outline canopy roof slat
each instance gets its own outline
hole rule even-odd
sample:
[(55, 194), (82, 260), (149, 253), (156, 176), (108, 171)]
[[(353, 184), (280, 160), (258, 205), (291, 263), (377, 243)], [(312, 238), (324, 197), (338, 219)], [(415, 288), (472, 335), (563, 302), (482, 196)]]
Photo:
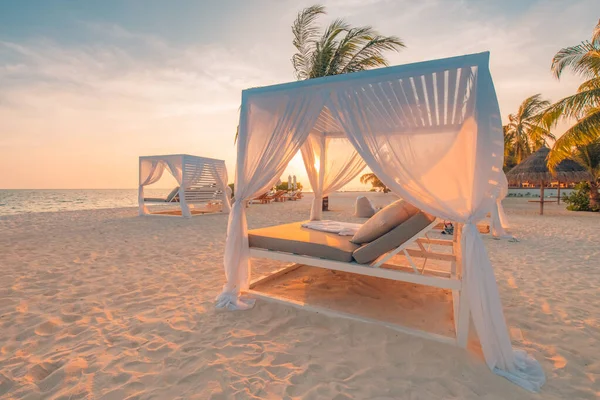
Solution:
[[(376, 127), (379, 131), (392, 134), (406, 132), (427, 132), (454, 131), (460, 128), (466, 116), (471, 114), (474, 101), (472, 93), (478, 66), (472, 65), (467, 67), (461, 66), (454, 69), (439, 71), (421, 72), (413, 76), (399, 78), (393, 75), (384, 74), (379, 81), (366, 81), (354, 80), (352, 85), (343, 90), (348, 97), (361, 95), (365, 101), (362, 111), (379, 122)], [(345, 132), (326, 105), (322, 110), (311, 132), (328, 136), (329, 132)]]

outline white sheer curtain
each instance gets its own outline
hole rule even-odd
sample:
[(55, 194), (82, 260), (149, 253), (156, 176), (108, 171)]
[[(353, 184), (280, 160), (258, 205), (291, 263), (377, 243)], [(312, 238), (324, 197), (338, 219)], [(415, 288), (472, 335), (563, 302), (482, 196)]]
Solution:
[(416, 77), (412, 76), (373, 84), (365, 83), (335, 90), (330, 108), (360, 155), (375, 174), (393, 191), (413, 204), (438, 217), (463, 223), (462, 252), (464, 278), (473, 321), (478, 333), (487, 365), (495, 372), (532, 391), (538, 391), (545, 379), (541, 366), (525, 353), (513, 350), (504, 317), (494, 273), (484, 244), (475, 224), (491, 210), (496, 200), (502, 167), (503, 143), (500, 116), (492, 81), (486, 66), (478, 72), (475, 68), (460, 68)]
[(159, 160), (145, 159), (140, 159), (139, 172), (138, 202), (139, 210), (139, 215), (142, 216), (148, 214), (149, 212), (144, 202), (144, 186), (147, 186), (157, 182), (161, 178), (165, 168), (164, 163)]
[(324, 96), (312, 89), (295, 91), (291, 93), (273, 92), (255, 95), (251, 98), (246, 99), (243, 93), (239, 133), (237, 147), (237, 158), (235, 188), (235, 201), (229, 216), (228, 233), (225, 249), (224, 264), (227, 282), (217, 300), (216, 306), (231, 309), (245, 309), (254, 305), (250, 300), (240, 299), (240, 291), (248, 288), (250, 267), (245, 202), (253, 197), (261, 194), (273, 185), (279, 178), (289, 162), (306, 140), (324, 104)]
[(347, 184), (365, 168), (366, 164), (346, 137), (327, 137), (321, 133), (312, 133), (302, 147), (301, 151), (309, 180), (315, 196), (311, 208), (310, 220), (320, 220), (322, 216), (322, 199)]
[(223, 168), (219, 168), (215, 165), (213, 166), (214, 170), (213, 173), (218, 186), (223, 189), (223, 200), (222, 198), (223, 207), (222, 211), (230, 214), (231, 208), (231, 190), (228, 185), (228, 177), (227, 170), (223, 164)]
[(176, 180), (179, 186), (178, 194), (180, 207), (181, 208), (182, 216), (187, 218), (191, 218), (192, 214), (191, 213), (185, 197), (185, 191), (186, 187), (189, 183), (185, 181), (183, 173), (183, 156), (168, 156), (164, 158), (164, 159), (171, 173)]
[(494, 206), (491, 212), (491, 229), (493, 237), (515, 239), (513, 235), (508, 232), (509, 227), (507, 218), (501, 201), (508, 195), (508, 183), (505, 173), (500, 173), (500, 190)]

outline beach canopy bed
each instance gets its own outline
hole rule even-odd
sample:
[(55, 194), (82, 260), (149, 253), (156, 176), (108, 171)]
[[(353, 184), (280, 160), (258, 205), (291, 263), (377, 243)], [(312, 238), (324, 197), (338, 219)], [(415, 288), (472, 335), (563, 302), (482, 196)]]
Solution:
[[(147, 203), (161, 204), (178, 203), (183, 217), (190, 217), (195, 213), (230, 212), (230, 205), (231, 191), (227, 183), (228, 179), (226, 166), (224, 161), (215, 159), (184, 154), (171, 155), (145, 156), (139, 157), (139, 186), (138, 193), (139, 215), (145, 215), (149, 214)], [(164, 198), (152, 198), (144, 197), (144, 187), (159, 181), (165, 170), (169, 171), (176, 180), (179, 186), (175, 188)], [(190, 204), (194, 209), (190, 209)]]
[[(458, 304), (458, 324), (468, 325), (470, 315), (478, 335), (487, 365), (495, 372), (530, 390), (539, 390), (545, 379), (540, 365), (523, 351), (513, 351), (492, 266), (476, 224), (495, 208), (507, 188), (503, 172), (503, 135), (498, 103), (489, 69), (489, 53), (476, 54), (250, 89), (243, 91), (237, 148), (235, 199), (229, 219), (224, 259), (226, 283), (216, 305), (233, 309), (251, 308), (253, 300), (243, 296), (250, 286), (250, 256), (258, 256), (362, 274), (448, 288), (460, 296)], [(345, 259), (333, 259), (325, 253), (296, 254), (292, 247), (273, 247), (273, 241), (257, 246), (257, 232), (248, 233), (244, 203), (271, 188), (279, 178), (292, 158), (300, 149), (314, 194), (310, 220), (320, 220), (322, 198), (342, 187), (368, 166), (389, 189), (428, 215), (460, 224), (460, 239), (452, 246), (456, 269), (445, 281), (412, 273), (399, 272), (392, 277), (379, 265), (357, 262), (354, 248), (346, 249)], [(266, 232), (281, 242), (286, 242), (286, 232), (295, 239), (307, 234), (297, 227), (284, 225)], [(416, 226), (403, 241), (399, 237), (392, 251), (404, 251), (403, 242), (416, 242), (436, 221), (418, 231)], [(456, 344), (464, 346), (464, 328), (457, 330)]]

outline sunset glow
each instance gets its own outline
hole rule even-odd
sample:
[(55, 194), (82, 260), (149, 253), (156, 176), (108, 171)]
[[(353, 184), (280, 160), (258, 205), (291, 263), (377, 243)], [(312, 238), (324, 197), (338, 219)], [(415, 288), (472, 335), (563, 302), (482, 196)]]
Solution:
[[(165, 3), (151, 1), (152, 7), (126, 2), (72, 3), (37, 1), (35, 6), (6, 1), (0, 17), (0, 188), (132, 188), (136, 186), (138, 155), (189, 153), (225, 160), (233, 182), (235, 158), (234, 136), (238, 123), (241, 89), (295, 80), (289, 58), (292, 53), (290, 22), (303, 4), (295, 2), (222, 2), (217, 5), (200, 2), (186, 2), (186, 8), (172, 8)], [(593, 0), (570, 2), (509, 2), (502, 7), (485, 2), (444, 3), (440, 0), (431, 0), (414, 7), (394, 2), (325, 2), (330, 14), (323, 21), (341, 15), (354, 24), (372, 24), (382, 32), (401, 36), (407, 49), (389, 56), (392, 65), (487, 50), (491, 51), (491, 66), (503, 115), (514, 109), (524, 97), (543, 90), (545, 96), (555, 100), (572, 92), (580, 81), (567, 75), (559, 83), (549, 72), (549, 63), (557, 49), (587, 37), (598, 16), (599, 3)], [(301, 182), (307, 181), (297, 155), (284, 173), (296, 174)], [(560, 24), (548, 24), (548, 15), (561, 15)], [(34, 15), (28, 11), (32, 6), (40, 12)]]

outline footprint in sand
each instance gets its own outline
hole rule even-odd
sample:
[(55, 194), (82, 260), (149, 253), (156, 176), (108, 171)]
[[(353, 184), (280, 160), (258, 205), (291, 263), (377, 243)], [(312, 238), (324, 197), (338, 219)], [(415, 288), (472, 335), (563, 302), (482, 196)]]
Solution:
[(35, 383), (42, 381), (60, 367), (59, 363), (41, 362), (43, 363), (37, 364), (30, 369), (26, 375), (28, 379)]
[(0, 373), (0, 396), (1, 396), (7, 393), (12, 388), (14, 384), (12, 380), (10, 380), (4, 375)]
[(114, 376), (111, 380), (112, 383), (116, 385), (120, 385), (125, 383), (131, 379), (132, 375), (128, 373), (122, 372), (117, 375)]
[(542, 303), (542, 311), (546, 314), (551, 314), (552, 312), (550, 306), (547, 301), (543, 300)]
[(79, 315), (68, 314), (65, 314), (61, 315), (61, 320), (66, 323), (72, 323), (77, 321), (81, 319), (82, 317)]
[(67, 375), (74, 376), (78, 376), (82, 374), (87, 370), (88, 366), (88, 362), (84, 358), (78, 357), (73, 360), (69, 361), (64, 367), (64, 371)]
[(58, 321), (50, 320), (40, 325), (35, 329), (35, 333), (40, 336), (47, 336), (51, 335), (60, 329)]
[(19, 313), (24, 313), (28, 312), (28, 303), (25, 301), (21, 301), (19, 305), (16, 307), (16, 311), (21, 312)]

